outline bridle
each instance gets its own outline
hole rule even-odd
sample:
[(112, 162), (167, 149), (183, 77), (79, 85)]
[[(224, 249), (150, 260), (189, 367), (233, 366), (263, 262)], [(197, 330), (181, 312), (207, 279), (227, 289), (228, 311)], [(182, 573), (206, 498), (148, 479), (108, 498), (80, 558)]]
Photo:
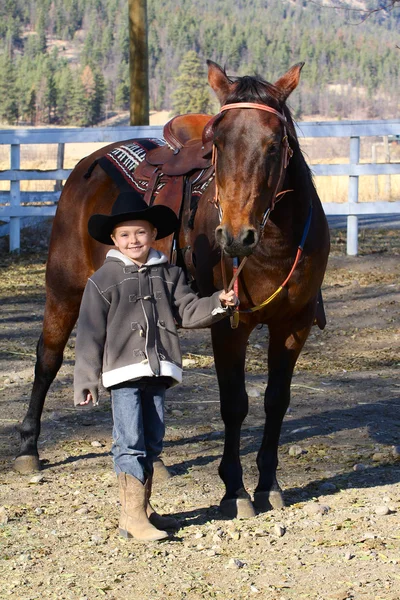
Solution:
[[(289, 144), (287, 132), (287, 121), (285, 115), (272, 107), (262, 104), (247, 102), (229, 104), (222, 106), (220, 112), (206, 126), (206, 135), (209, 136), (211, 131), (212, 133), (217, 121), (219, 121), (225, 111), (235, 109), (256, 109), (271, 113), (278, 117), (283, 125), (283, 136), (281, 141), (283, 149), (281, 156), (280, 168), (278, 180), (272, 197), (271, 204), (263, 213), (260, 223), (260, 237), (262, 236), (265, 226), (278, 198), (287, 192), (279, 192), (282, 185), (286, 169), (293, 152)], [(211, 201), (215, 206), (219, 212), (220, 222), (222, 219), (222, 210), (219, 199), (219, 193), (217, 179), (217, 161), (218, 153), (216, 145), (213, 142), (212, 151), (212, 164), (214, 165), (215, 181), (215, 193), (214, 197)]]
[[(278, 117), (283, 126), (283, 136), (281, 141), (283, 148), (278, 179), (272, 197), (270, 206), (264, 211), (260, 223), (260, 240), (263, 234), (265, 226), (276, 203), (283, 195), (292, 190), (280, 191), (290, 159), (293, 155), (293, 151), (289, 144), (287, 132), (287, 121), (284, 114), (267, 105), (249, 102), (243, 102), (224, 105), (218, 114), (213, 117), (204, 129), (203, 142), (209, 141), (214, 134), (214, 128), (216, 124), (224, 115), (224, 111), (235, 109), (256, 109), (265, 111), (273, 114)], [(300, 259), (310, 226), (312, 213), (312, 205), (310, 205), (309, 213), (303, 233), (302, 239), (298, 248), (295, 260), (291, 270), (285, 280), (273, 294), (259, 305), (249, 309), (240, 311), (250, 313), (261, 309), (271, 302), (282, 290), (291, 277)], [(248, 258), (246, 255), (239, 265), (238, 257), (233, 258), (233, 276), (229, 284), (227, 282), (225, 261), (224, 258), (224, 252), (222, 249), (221, 256), (221, 268), (224, 288), (227, 292), (233, 289), (238, 297), (238, 277)], [(212, 164), (214, 165), (215, 183), (215, 193), (214, 198), (210, 201), (218, 210), (220, 221), (222, 220), (222, 210), (219, 199), (219, 193), (217, 181), (217, 173), (218, 153), (216, 145), (213, 142), (212, 149)], [(239, 325), (239, 307), (237, 306), (231, 320), (231, 327), (235, 328)]]

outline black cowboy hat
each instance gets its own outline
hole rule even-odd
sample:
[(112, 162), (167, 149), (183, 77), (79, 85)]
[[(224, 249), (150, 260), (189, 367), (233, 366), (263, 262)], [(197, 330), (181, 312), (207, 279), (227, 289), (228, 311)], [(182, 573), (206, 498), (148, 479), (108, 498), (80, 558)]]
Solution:
[(178, 223), (178, 219), (174, 211), (165, 205), (160, 204), (149, 207), (140, 194), (133, 191), (120, 193), (113, 204), (110, 215), (95, 214), (90, 217), (88, 224), (88, 230), (90, 235), (96, 240), (104, 244), (113, 245), (113, 241), (110, 237), (114, 229), (119, 223), (132, 220), (144, 220), (150, 222), (157, 230), (157, 234), (156, 239), (161, 239), (171, 234), (177, 229)]

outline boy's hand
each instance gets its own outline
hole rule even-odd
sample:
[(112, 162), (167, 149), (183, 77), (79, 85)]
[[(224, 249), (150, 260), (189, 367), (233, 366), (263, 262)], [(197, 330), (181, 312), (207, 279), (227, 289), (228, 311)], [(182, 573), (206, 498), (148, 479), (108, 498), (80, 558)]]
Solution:
[(93, 402), (93, 405), (95, 405), (95, 402), (91, 393), (89, 392), (88, 391), (86, 398), (87, 399), (78, 404), (81, 406), (87, 405), (91, 402)]
[(219, 296), (219, 299), (223, 307), (224, 306), (236, 306), (239, 302), (239, 300), (234, 291), (235, 290), (232, 290), (229, 292), (222, 291)]

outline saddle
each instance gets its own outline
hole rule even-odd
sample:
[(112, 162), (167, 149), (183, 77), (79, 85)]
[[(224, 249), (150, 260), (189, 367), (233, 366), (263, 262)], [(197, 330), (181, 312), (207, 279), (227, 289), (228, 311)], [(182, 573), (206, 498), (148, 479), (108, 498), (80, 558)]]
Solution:
[[(178, 217), (183, 198), (184, 181), (186, 177), (191, 183), (195, 180), (199, 184), (208, 179), (211, 175), (212, 165), (212, 142), (203, 145), (202, 138), (204, 127), (212, 117), (204, 114), (189, 114), (176, 116), (165, 124), (163, 132), (166, 145), (155, 148), (147, 153), (144, 161), (139, 164), (134, 173), (135, 179), (147, 182), (147, 189), (144, 196), (145, 201), (150, 205), (154, 204), (165, 204), (174, 210)], [(161, 183), (165, 184), (154, 200), (154, 192)]]
[[(144, 199), (149, 206), (163, 204), (174, 210), (179, 219), (185, 195), (191, 199), (194, 182), (197, 188), (210, 180), (214, 168), (212, 164), (212, 141), (204, 145), (202, 138), (204, 127), (212, 117), (205, 114), (187, 114), (185, 115), (178, 115), (165, 124), (163, 134), (166, 144), (155, 148), (146, 153), (144, 160), (137, 166), (133, 174), (134, 179), (140, 183), (145, 191)], [(175, 233), (162, 240), (162, 249), (172, 262), (176, 262), (175, 240)]]

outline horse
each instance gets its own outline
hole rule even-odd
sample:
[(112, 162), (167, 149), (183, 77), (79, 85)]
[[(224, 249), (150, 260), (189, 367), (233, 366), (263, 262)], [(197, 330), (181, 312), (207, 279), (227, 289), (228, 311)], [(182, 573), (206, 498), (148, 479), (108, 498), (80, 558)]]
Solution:
[[(232, 320), (225, 318), (211, 327), (211, 337), (220, 394), (220, 407), (225, 436), (219, 474), (225, 486), (225, 493), (220, 503), (221, 511), (229, 517), (251, 517), (256, 511), (284, 506), (283, 494), (277, 479), (278, 447), (282, 422), (290, 401), (290, 388), (294, 367), (316, 317), (324, 317), (320, 291), (326, 267), (330, 245), (327, 221), (309, 169), (300, 148), (291, 114), (286, 101), (298, 84), (303, 63), (294, 65), (272, 85), (258, 76), (229, 77), (216, 62), (208, 61), (208, 81), (222, 106), (220, 112), (208, 121), (202, 139), (213, 143), (214, 178), (198, 202), (194, 219), (190, 207), (183, 205), (177, 241), (179, 250), (190, 248), (191, 252), (178, 252), (182, 266), (194, 270), (197, 289), (202, 296), (227, 286), (227, 272), (231, 276), (238, 267), (229, 287), (236, 286), (240, 305)], [(40, 432), (40, 420), (46, 395), (62, 363), (64, 349), (78, 316), (81, 298), (88, 277), (101, 266), (108, 248), (89, 237), (87, 227), (89, 217), (95, 213), (109, 213), (119, 190), (115, 182), (100, 168), (93, 170), (90, 179), (84, 176), (94, 161), (119, 144), (115, 143), (99, 150), (79, 162), (67, 180), (60, 198), (51, 233), (46, 274), (46, 300), (42, 331), (38, 341), (34, 380), (29, 407), (20, 427), (21, 447), (14, 466), (20, 472), (40, 469), (37, 443)], [(248, 398), (245, 386), (245, 366), (246, 346), (252, 329), (264, 323), (269, 329), (268, 360), (268, 379), (264, 397), (265, 422), (262, 440), (256, 459), (259, 475), (253, 502), (244, 485), (240, 453), (240, 436), (242, 424), (248, 412)]]

